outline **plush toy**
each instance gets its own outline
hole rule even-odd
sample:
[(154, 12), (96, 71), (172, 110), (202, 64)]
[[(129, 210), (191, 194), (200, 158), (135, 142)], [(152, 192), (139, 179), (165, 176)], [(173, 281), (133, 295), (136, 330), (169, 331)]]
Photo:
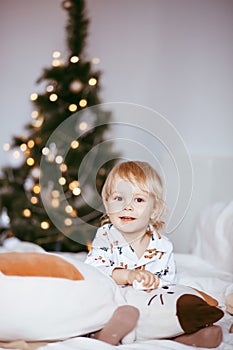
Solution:
[[(161, 288), (152, 290), (149, 294), (144, 291), (133, 290), (135, 289), (128, 287), (124, 288), (124, 296), (128, 304), (132, 305), (138, 308), (140, 312), (140, 317), (136, 329), (135, 340), (143, 340), (165, 338), (171, 338), (181, 334), (187, 333), (188, 334), (193, 333), (204, 327), (212, 325), (224, 316), (222, 311), (216, 307), (217, 301), (204, 293), (197, 291), (190, 287), (179, 285), (169, 285)], [(206, 300), (210, 303), (209, 305)]]
[(153, 290), (149, 293), (134, 290), (131, 286), (124, 288), (119, 288), (112, 279), (90, 265), (53, 254), (45, 253), (1, 253), (0, 258), (0, 271), (2, 271), (0, 278), (0, 341), (8, 341), (23, 339), (29, 341), (52, 340), (60, 340), (71, 337), (88, 334), (102, 329), (111, 320), (112, 316), (119, 306), (129, 305), (137, 308), (140, 312), (139, 320), (133, 332), (124, 338), (124, 342), (130, 342), (135, 340), (169, 338), (177, 336), (181, 334), (194, 332), (208, 325), (212, 325), (223, 316), (223, 312), (215, 306), (208, 305), (201, 294), (189, 287), (174, 285)]

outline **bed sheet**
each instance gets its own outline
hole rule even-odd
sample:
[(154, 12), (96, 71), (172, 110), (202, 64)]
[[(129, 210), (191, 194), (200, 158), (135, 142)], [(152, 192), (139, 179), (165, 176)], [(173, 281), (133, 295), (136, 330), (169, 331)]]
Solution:
[[(199, 257), (188, 254), (177, 254), (176, 252), (175, 256), (177, 268), (178, 283), (184, 284), (204, 291), (217, 299), (221, 308), (225, 311), (225, 299), (228, 294), (233, 292), (233, 274), (219, 270), (218, 270), (208, 263)], [(190, 350), (194, 348), (168, 340), (153, 340), (115, 346), (110, 345), (96, 340), (84, 337), (74, 337), (74, 338), (56, 342), (49, 343), (36, 349), (43, 350), (128, 350), (170, 350), (174, 349), (181, 350), (183, 349)], [(222, 328), (223, 332), (223, 341), (217, 349), (220, 350), (233, 350), (233, 333), (229, 333), (229, 329), (233, 323), (233, 317), (226, 312), (225, 315), (218, 323)], [(3, 247), (0, 247), (0, 252), (9, 251), (41, 251), (41, 248), (33, 244), (15, 240), (7, 241)], [(84, 253), (61, 253), (61, 255), (71, 257), (80, 261), (84, 261), (86, 254)], [(205, 348), (198, 348), (201, 350)]]

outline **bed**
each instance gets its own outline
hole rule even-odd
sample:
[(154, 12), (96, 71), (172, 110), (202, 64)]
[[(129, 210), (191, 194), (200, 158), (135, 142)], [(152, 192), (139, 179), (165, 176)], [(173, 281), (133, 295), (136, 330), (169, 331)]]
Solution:
[[(216, 323), (222, 327), (223, 333), (223, 341), (218, 348), (220, 350), (229, 350), (233, 348), (233, 333), (229, 333), (233, 323), (233, 317), (230, 313), (226, 312), (226, 297), (233, 292), (233, 273), (218, 269), (198, 255), (191, 254), (175, 253), (175, 257), (177, 266), (178, 279), (178, 283), (188, 285), (203, 290), (218, 300), (220, 308), (225, 311), (225, 315), (221, 320)], [(115, 349), (124, 350), (143, 350), (176, 349), (180, 350), (185, 349), (192, 349), (192, 347), (174, 342), (170, 340), (151, 340), (140, 342), (135, 342), (131, 344), (123, 344), (116, 347), (96, 340), (80, 336), (61, 341), (32, 343), (26, 343), (22, 339), (11, 344), (7, 343), (0, 343), (0, 349), (11, 348), (23, 349), (58, 350), (111, 350)], [(36, 245), (28, 242), (22, 242), (15, 238), (8, 238), (0, 249), (0, 253), (13, 251), (20, 252), (27, 252), (31, 251), (38, 252), (42, 252), (42, 249)], [(70, 258), (80, 261), (85, 261), (86, 252), (80, 253), (59, 253), (66, 258)]]
[[(233, 204), (232, 197), (233, 193), (232, 170), (233, 161), (231, 157), (225, 159), (221, 157), (207, 158), (193, 157), (193, 161), (196, 181), (195, 190), (189, 211), (175, 234), (170, 237), (174, 245), (178, 283), (196, 288), (205, 292), (217, 299), (219, 306), (224, 312), (224, 317), (216, 323), (222, 327), (223, 333), (223, 341), (217, 350), (233, 350), (233, 258), (232, 254), (233, 240)], [(151, 340), (120, 345), (116, 347), (93, 339), (81, 336), (76, 336), (62, 341), (40, 342), (36, 344), (26, 343), (23, 338), (12, 344), (5, 342), (0, 342), (0, 349), (11, 348), (30, 350), (30, 349), (51, 350), (112, 350), (116, 349), (123, 350), (166, 350), (175, 349), (180, 350), (185, 349), (190, 350), (194, 348), (169, 340)], [(32, 243), (23, 242), (13, 237), (5, 240), (0, 248), (0, 253), (7, 252), (43, 252), (42, 248)], [(84, 261), (87, 253), (58, 253), (65, 258), (77, 261)], [(0, 290), (0, 302), (1, 300), (1, 288)], [(59, 311), (60, 305), (57, 305)]]

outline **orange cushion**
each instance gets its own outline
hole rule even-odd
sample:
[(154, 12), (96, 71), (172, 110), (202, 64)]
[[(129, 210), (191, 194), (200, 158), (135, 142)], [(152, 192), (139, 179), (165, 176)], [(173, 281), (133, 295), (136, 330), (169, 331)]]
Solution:
[(7, 253), (0, 253), (0, 270), (3, 274), (7, 275), (16, 276), (33, 276), (50, 277), (63, 278), (73, 280), (82, 280), (84, 279), (82, 275), (76, 267), (67, 261), (60, 257), (52, 254), (47, 253), (29, 252), (11, 252)]

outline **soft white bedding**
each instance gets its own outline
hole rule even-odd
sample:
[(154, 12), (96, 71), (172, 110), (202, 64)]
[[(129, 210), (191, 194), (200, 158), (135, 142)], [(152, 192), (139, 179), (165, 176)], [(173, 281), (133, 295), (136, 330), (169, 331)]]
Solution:
[[(225, 311), (225, 299), (227, 295), (233, 292), (233, 275), (230, 273), (218, 270), (208, 263), (199, 257), (187, 254), (175, 254), (177, 266), (178, 282), (182, 284), (188, 285), (202, 290), (216, 298), (219, 302), (220, 307)], [(112, 350), (116, 349), (121, 350), (151, 350), (176, 349), (180, 350), (185, 349), (190, 350), (194, 348), (168, 340), (155, 340), (139, 342), (125, 345), (113, 346), (93, 339), (82, 337), (76, 337), (71, 339), (47, 344), (38, 348), (41, 350), (98, 350)], [(233, 350), (233, 333), (229, 333), (229, 329), (233, 322), (233, 316), (230, 316), (227, 312), (225, 315), (218, 323), (223, 328), (223, 343), (216, 349), (221, 350)], [(32, 244), (18, 241), (14, 239), (10, 239), (0, 248), (0, 252), (9, 251), (40, 251), (40, 248)], [(85, 254), (81, 253), (77, 254), (63, 253), (64, 256), (70, 256), (74, 259), (81, 260), (85, 260)]]

